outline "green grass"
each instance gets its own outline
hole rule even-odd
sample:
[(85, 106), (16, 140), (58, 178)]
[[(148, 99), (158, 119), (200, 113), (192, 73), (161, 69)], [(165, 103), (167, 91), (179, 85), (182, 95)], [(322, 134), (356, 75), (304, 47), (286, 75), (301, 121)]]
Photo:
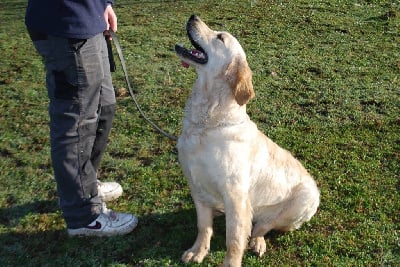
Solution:
[[(256, 97), (248, 106), (248, 113), (266, 134), (301, 160), (314, 176), (321, 191), (321, 206), (314, 218), (299, 230), (285, 234), (273, 232), (267, 235), (267, 254), (260, 260), (250, 252), (246, 252), (242, 266), (400, 266), (400, 3), (396, 1), (256, 1), (137, 1), (119, 0), (114, 6), (119, 18), (119, 37), (138, 99), (146, 113), (163, 128), (176, 135), (180, 132), (184, 105), (195, 77), (193, 69), (183, 69), (173, 50), (175, 42), (189, 45), (185, 31), (185, 22), (192, 13), (200, 15), (212, 28), (226, 30), (235, 35), (245, 49), (253, 74)], [(68, 238), (58, 205), (49, 155), (47, 97), (44, 85), (44, 68), (27, 35), (23, 21), (26, 1), (14, 0), (0, 4), (0, 33), (2, 57), (0, 67), (0, 201), (0, 266), (180, 266), (180, 254), (193, 244), (196, 234), (195, 212), (186, 181), (181, 172), (174, 143), (155, 132), (141, 119), (129, 97), (119, 97), (117, 114), (108, 149), (101, 167), (102, 180), (116, 180), (122, 184), (125, 194), (109, 207), (135, 213), (141, 218), (138, 228), (129, 236), (104, 239), (93, 238), (73, 239)], [(225, 251), (224, 217), (216, 220), (210, 254), (202, 264), (189, 266), (215, 266), (222, 262)], [(120, 66), (113, 79), (116, 88), (126, 87)]]

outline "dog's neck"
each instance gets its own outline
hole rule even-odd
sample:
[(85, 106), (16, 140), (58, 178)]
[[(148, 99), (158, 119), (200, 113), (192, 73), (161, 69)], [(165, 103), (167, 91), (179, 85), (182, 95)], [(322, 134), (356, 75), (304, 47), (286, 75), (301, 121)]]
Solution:
[(246, 112), (246, 105), (241, 106), (237, 103), (232, 94), (230, 88), (228, 88), (226, 82), (220, 79), (212, 79), (212, 82), (208, 81), (200, 76), (195, 83), (185, 109), (185, 121), (184, 126), (189, 124), (193, 127), (194, 126), (205, 128), (228, 127), (241, 124), (250, 119)]

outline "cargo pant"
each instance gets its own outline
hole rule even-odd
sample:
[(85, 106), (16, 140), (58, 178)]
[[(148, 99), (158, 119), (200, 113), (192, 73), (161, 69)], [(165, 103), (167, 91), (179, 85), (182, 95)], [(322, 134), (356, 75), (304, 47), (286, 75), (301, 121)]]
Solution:
[(115, 112), (115, 93), (112, 83), (106, 43), (102, 33), (88, 39), (61, 38), (30, 31), (31, 38), (37, 51), (44, 59), (46, 70), (46, 84), (49, 100), (51, 154), (52, 164), (57, 185), (57, 190), (61, 209), (68, 228), (72, 229), (86, 226), (99, 216), (102, 204), (98, 196), (97, 187), (97, 173), (102, 156), (106, 147)]

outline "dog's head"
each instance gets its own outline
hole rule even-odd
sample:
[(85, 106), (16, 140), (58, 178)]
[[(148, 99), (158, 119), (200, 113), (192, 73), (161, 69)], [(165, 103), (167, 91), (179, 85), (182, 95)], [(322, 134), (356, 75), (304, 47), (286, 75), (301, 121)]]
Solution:
[(250, 99), (254, 97), (254, 92), (252, 84), (252, 73), (248, 65), (244, 51), (237, 39), (227, 32), (223, 32), (211, 30), (199, 17), (192, 15), (187, 23), (186, 29), (189, 38), (192, 44), (195, 48), (194, 50), (189, 50), (180, 45), (175, 45), (175, 51), (184, 63), (194, 66), (199, 73), (205, 73), (210, 76), (220, 78), (230, 86), (233, 96), (239, 105), (246, 104)]

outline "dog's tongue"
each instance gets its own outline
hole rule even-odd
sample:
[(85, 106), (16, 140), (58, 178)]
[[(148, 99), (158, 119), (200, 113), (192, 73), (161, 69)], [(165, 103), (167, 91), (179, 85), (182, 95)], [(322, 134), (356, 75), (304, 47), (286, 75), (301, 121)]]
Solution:
[[(195, 56), (197, 56), (202, 53), (198, 50), (191, 50), (190, 53)], [(191, 66), (187, 63), (183, 61), (182, 62), (182, 66), (186, 68), (190, 67)]]
[(181, 61), (183, 67), (188, 68), (191, 66), (187, 63), (183, 61)]

